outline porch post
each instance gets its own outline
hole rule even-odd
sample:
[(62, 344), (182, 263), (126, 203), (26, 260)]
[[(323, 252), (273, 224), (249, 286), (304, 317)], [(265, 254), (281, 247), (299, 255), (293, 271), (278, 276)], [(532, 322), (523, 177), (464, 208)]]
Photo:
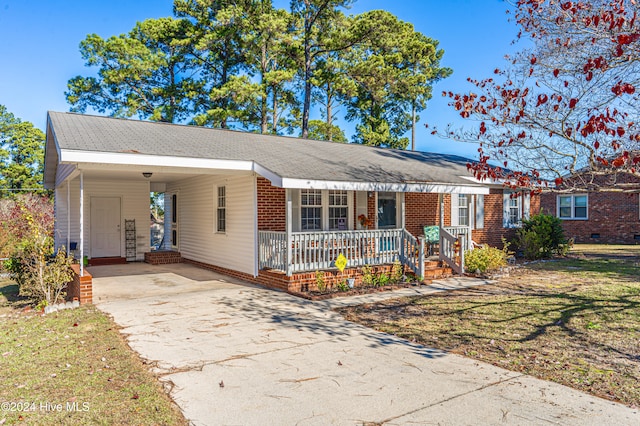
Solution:
[(286, 193), (286, 203), (287, 201), (286, 212), (286, 275), (291, 277), (292, 271), (292, 240), (291, 236), (292, 232), (292, 209), (291, 190), (287, 188)]
[(84, 276), (84, 184), (83, 173), (81, 170), (80, 175), (80, 276)]
[(70, 232), (71, 220), (70, 216), (71, 214), (70, 193), (70, 180), (67, 180), (67, 199), (66, 201), (67, 225), (66, 246), (67, 256), (70, 250)]
[(440, 213), (439, 222), (439, 226), (442, 228), (444, 225), (444, 205), (443, 200), (444, 194), (439, 192), (438, 196), (438, 200)]
[(418, 237), (419, 243), (419, 248), (418, 269), (418, 273), (421, 280), (425, 279), (424, 278), (425, 266), (425, 241), (424, 236), (420, 236)]

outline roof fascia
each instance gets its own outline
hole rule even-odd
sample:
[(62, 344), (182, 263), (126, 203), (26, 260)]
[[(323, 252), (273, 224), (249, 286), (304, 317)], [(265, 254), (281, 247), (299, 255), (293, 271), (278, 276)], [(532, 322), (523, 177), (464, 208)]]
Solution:
[(477, 194), (489, 194), (489, 188), (478, 186), (449, 184), (443, 183), (393, 183), (371, 182), (354, 182), (313, 180), (282, 178), (282, 188), (309, 189), (348, 190), (361, 191), (394, 192), (446, 193)]

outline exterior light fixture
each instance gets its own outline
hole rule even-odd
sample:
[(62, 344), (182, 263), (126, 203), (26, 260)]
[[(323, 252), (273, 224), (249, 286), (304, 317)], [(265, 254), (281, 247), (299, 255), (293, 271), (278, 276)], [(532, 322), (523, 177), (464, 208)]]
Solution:
[(152, 176), (152, 172), (143, 172), (142, 175), (146, 178), (150, 178)]

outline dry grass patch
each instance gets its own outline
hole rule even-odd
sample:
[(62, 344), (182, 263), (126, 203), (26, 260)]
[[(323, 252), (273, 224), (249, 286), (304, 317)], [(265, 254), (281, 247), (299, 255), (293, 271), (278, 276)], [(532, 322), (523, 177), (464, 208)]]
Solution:
[(158, 380), (128, 346), (118, 331), (117, 326), (105, 315), (92, 306), (68, 310), (45, 316), (23, 311), (23, 303), (17, 295), (17, 286), (5, 280), (0, 282), (0, 321), (3, 325), (0, 334), (0, 424), (63, 424), (178, 425), (187, 423), (179, 410), (164, 391)]
[(567, 258), (525, 266), (493, 285), (423, 297), (398, 299), (376, 304), (364, 305), (341, 310), (346, 318), (407, 339), (491, 363), (509, 369), (560, 383), (603, 397), (619, 401), (631, 406), (640, 406), (640, 257), (640, 246), (616, 246), (610, 251), (604, 246), (577, 246)]

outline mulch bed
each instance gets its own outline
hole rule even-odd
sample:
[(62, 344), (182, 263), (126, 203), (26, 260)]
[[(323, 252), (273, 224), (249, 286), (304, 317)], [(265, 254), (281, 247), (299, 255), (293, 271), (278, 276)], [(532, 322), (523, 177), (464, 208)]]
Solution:
[(402, 283), (377, 287), (356, 287), (347, 291), (332, 290), (325, 292), (312, 291), (306, 292), (298, 292), (290, 291), (287, 293), (307, 300), (315, 301), (319, 301), (342, 297), (368, 294), (391, 291), (406, 288), (414, 287), (420, 284), (414, 282)]

